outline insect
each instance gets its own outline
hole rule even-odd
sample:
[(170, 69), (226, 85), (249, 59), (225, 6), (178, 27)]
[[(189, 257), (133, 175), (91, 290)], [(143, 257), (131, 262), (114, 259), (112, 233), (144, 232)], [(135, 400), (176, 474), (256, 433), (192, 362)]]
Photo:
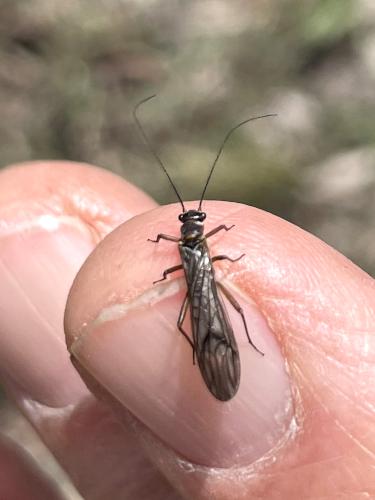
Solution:
[[(238, 261), (245, 255), (234, 258), (224, 255), (210, 256), (207, 239), (221, 231), (228, 231), (235, 227), (221, 224), (204, 235), (204, 222), (207, 214), (201, 209), (205, 193), (218, 160), (228, 139), (236, 129), (248, 122), (274, 115), (269, 114), (244, 120), (229, 130), (222, 142), (208, 175), (197, 209), (187, 210), (177, 189), (161, 160), (154, 150), (137, 117), (137, 111), (140, 106), (154, 97), (153, 95), (139, 102), (133, 112), (134, 119), (146, 144), (166, 175), (182, 207), (182, 212), (178, 217), (181, 224), (180, 237), (171, 236), (166, 234), (158, 234), (155, 240), (148, 239), (157, 244), (161, 239), (177, 243), (182, 263), (164, 270), (162, 278), (154, 282), (154, 284), (166, 280), (168, 275), (183, 269), (187, 286), (187, 291), (178, 318), (177, 327), (192, 347), (194, 365), (196, 358), (203, 378), (209, 390), (216, 399), (223, 401), (230, 400), (237, 392), (240, 381), (240, 362), (239, 353), (232, 326), (219, 290), (241, 316), (247, 338), (250, 344), (259, 354), (264, 355), (251, 340), (243, 310), (240, 305), (227, 288), (215, 280), (215, 274), (213, 263), (221, 260)], [(190, 305), (192, 340), (188, 335), (183, 326)]]

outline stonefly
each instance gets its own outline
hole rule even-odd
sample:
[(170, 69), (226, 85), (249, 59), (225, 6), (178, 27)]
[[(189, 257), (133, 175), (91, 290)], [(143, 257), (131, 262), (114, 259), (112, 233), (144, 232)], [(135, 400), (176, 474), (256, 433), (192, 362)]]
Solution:
[[(234, 227), (221, 224), (204, 235), (204, 222), (207, 214), (201, 210), (205, 193), (218, 160), (228, 139), (237, 128), (251, 121), (275, 115), (269, 114), (244, 120), (229, 130), (222, 142), (208, 175), (197, 209), (187, 210), (177, 189), (161, 160), (153, 148), (141, 125), (137, 115), (138, 107), (155, 97), (155, 94), (139, 102), (134, 109), (133, 114), (135, 122), (147, 146), (166, 175), (182, 207), (182, 212), (178, 218), (182, 224), (180, 237), (171, 236), (166, 234), (158, 234), (155, 240), (148, 239), (156, 244), (162, 239), (177, 243), (182, 263), (165, 270), (162, 278), (154, 282), (154, 284), (165, 280), (170, 273), (183, 269), (185, 275), (187, 290), (176, 325), (193, 349), (193, 364), (197, 359), (199, 368), (206, 385), (215, 398), (222, 401), (230, 400), (237, 392), (240, 381), (240, 362), (239, 353), (232, 326), (219, 291), (220, 290), (241, 316), (248, 341), (259, 354), (264, 355), (252, 342), (242, 308), (230, 292), (220, 283), (216, 281), (213, 263), (220, 260), (239, 261), (244, 255), (234, 258), (224, 255), (210, 256), (207, 239), (222, 230), (228, 231)], [(190, 305), (192, 340), (182, 327)]]

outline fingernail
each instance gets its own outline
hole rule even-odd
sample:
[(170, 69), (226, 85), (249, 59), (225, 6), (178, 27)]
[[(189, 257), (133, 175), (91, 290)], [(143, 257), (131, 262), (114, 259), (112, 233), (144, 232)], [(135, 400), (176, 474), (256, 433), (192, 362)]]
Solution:
[(63, 331), (63, 317), (66, 300), (71, 284), (77, 271), (93, 247), (92, 237), (86, 228), (58, 224), (56, 219), (56, 227), (49, 231), (36, 228), (4, 235), (0, 239), (0, 302), (4, 308), (0, 318), (0, 372), (9, 390), (30, 398), (48, 406), (64, 406), (78, 400), (87, 390), (70, 362)]
[(282, 354), (273, 334), (257, 307), (233, 290), (231, 290), (243, 307), (252, 340), (266, 354), (262, 356), (248, 344), (240, 316), (228, 306), (228, 313), (233, 326), (240, 353), (241, 363), (241, 381), (239, 390), (232, 400), (225, 402), (217, 401), (207, 389), (200, 374), (198, 366), (193, 364), (191, 347), (183, 336), (177, 331), (176, 321), (185, 292), (180, 289), (180, 280), (174, 280), (170, 284), (155, 287), (131, 303), (114, 305), (102, 311), (93, 323), (87, 326), (71, 347), (71, 351), (85, 369), (108, 391), (165, 443), (185, 458), (196, 464), (220, 467), (228, 467), (254, 462), (275, 446), (286, 434), (290, 426), (293, 411), (290, 384)]

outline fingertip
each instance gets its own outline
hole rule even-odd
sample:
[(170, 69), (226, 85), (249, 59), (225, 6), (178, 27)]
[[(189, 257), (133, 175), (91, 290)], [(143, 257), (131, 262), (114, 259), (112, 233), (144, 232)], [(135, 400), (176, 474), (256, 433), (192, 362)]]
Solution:
[(73, 216), (80, 219), (98, 232), (100, 238), (124, 221), (137, 214), (155, 207), (156, 203), (146, 194), (119, 176), (105, 169), (84, 163), (65, 161), (54, 161), (35, 161), (11, 165), (0, 172), (0, 211), (2, 219), (8, 223), (0, 229), (11, 230), (21, 224), (23, 228), (41, 215), (50, 214), (63, 217)]
[(0, 355), (0, 366), (6, 385), (15, 397), (28, 397), (49, 406), (63, 406), (79, 399), (85, 391), (83, 384), (71, 366), (63, 339), (62, 321), (67, 295), (74, 277), (83, 262), (99, 240), (123, 221), (146, 208), (155, 205), (148, 197), (119, 177), (102, 169), (85, 164), (60, 161), (39, 161), (13, 165), (0, 172), (0, 253), (1, 303), (8, 313), (1, 318)]
[[(67, 333), (73, 344), (73, 354), (109, 391), (166, 443), (190, 460), (209, 465), (211, 469), (189, 474), (187, 483), (202, 477), (207, 478), (212, 491), (217, 491), (228, 467), (236, 477), (234, 492), (243, 491), (260, 496), (274, 486), (274, 477), (281, 477), (279, 491), (282, 498), (299, 498), (307, 493), (313, 480), (315, 492), (332, 490), (325, 477), (332, 472), (336, 474), (337, 490), (345, 491), (355, 487), (355, 479), (336, 472), (346, 466), (346, 458), (355, 455), (355, 446), (369, 447), (363, 440), (370, 423), (368, 416), (362, 414), (364, 425), (351, 418), (367, 395), (370, 370), (365, 368), (372, 354), (370, 333), (375, 317), (374, 281), (344, 257), (320, 240), (287, 222), (254, 208), (221, 202), (207, 202), (207, 231), (222, 223), (237, 225), (235, 230), (215, 236), (208, 242), (213, 255), (244, 251), (246, 257), (237, 263), (218, 265), (217, 278), (226, 280), (243, 301), (254, 331), (262, 331), (259, 345), (266, 356), (254, 358), (248, 345), (240, 346), (246, 394), (218, 408), (208, 392), (200, 391), (199, 371), (190, 365), (188, 347), (176, 335), (175, 320), (182, 297), (183, 280), (171, 280), (154, 290), (151, 284), (164, 269), (179, 262), (178, 248), (168, 241), (149, 247), (146, 239), (161, 232), (178, 235), (178, 205), (164, 207), (132, 219), (112, 233), (92, 255), (77, 279), (70, 298)], [(273, 381), (272, 375), (266, 372), (270, 357), (269, 352), (275, 352), (274, 373), (283, 382), (285, 391), (279, 401), (279, 413), (273, 413), (280, 426), (267, 447), (254, 448), (257, 438), (246, 425), (250, 422), (256, 434), (268, 437), (274, 422), (265, 418), (264, 408), (271, 402), (269, 386), (263, 388), (263, 397), (254, 397), (250, 387)], [(289, 379), (281, 375), (280, 366), (284, 368), (284, 356), (292, 382), (294, 399), (291, 403)], [(268, 337), (282, 346), (282, 354), (270, 344), (262, 344)], [(170, 430), (177, 422), (184, 425), (179, 437)], [(185, 472), (168, 464), (181, 479)], [(246, 462), (255, 468), (239, 468)], [(163, 454), (158, 465), (164, 469)], [(258, 421), (251, 420), (253, 414), (260, 416)], [(151, 316), (156, 303), (157, 316)], [(241, 327), (235, 323), (236, 336)], [(151, 391), (149, 381), (156, 383)], [(168, 357), (173, 352), (172, 363)]]
[[(247, 342), (243, 324), (238, 314), (231, 309), (229, 313), (237, 334), (243, 365), (242, 381), (238, 395), (227, 403), (218, 402), (203, 383), (197, 365), (193, 366), (191, 348), (177, 329), (176, 322), (185, 292), (183, 280), (176, 278), (153, 286), (165, 268), (176, 265), (180, 260), (177, 244), (164, 240), (157, 245), (149, 245), (147, 237), (163, 231), (175, 236), (179, 228), (176, 206), (168, 206), (135, 217), (112, 232), (90, 256), (77, 277), (70, 293), (65, 319), (66, 333), (71, 352), (87, 371), (154, 433), (184, 456), (198, 463), (221, 466), (227, 466), (257, 458), (276, 443), (289, 427), (291, 416), (291, 394), (283, 359), (272, 333), (257, 307), (244, 296), (240, 298), (256, 344), (268, 353), (265, 362)], [(185, 432), (172, 432), (168, 415), (175, 415)], [(219, 203), (220, 212), (239, 210), (239, 205)], [(218, 441), (216, 423), (225, 418), (222, 428), (222, 436)], [(205, 446), (200, 446), (203, 435), (207, 442)], [(236, 438), (232, 433), (231, 428), (237, 428)], [(209, 226), (216, 225), (214, 219)]]

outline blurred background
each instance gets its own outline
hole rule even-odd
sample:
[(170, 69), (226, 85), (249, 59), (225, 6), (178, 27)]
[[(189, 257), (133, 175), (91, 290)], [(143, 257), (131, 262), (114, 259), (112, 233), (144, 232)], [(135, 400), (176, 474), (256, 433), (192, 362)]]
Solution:
[[(138, 101), (154, 92), (159, 95), (140, 110), (142, 123), (185, 200), (199, 198), (207, 174), (221, 140), (230, 127), (248, 117), (273, 112), (279, 117), (257, 121), (241, 128), (229, 141), (208, 190), (207, 197), (242, 202), (268, 210), (295, 223), (318, 236), (342, 252), (371, 274), (375, 275), (375, 253), (371, 246), (375, 236), (375, 225), (372, 220), (375, 203), (375, 2), (371, 0), (154, 0), (16, 0), (0, 0), (0, 166), (33, 159), (64, 159), (94, 163), (118, 173), (150, 194), (160, 203), (175, 202), (175, 197), (164, 175), (149, 154), (134, 125), (132, 111)], [(25, 432), (25, 442), (34, 442), (25, 423), (4, 402), (0, 422), (8, 434)]]

